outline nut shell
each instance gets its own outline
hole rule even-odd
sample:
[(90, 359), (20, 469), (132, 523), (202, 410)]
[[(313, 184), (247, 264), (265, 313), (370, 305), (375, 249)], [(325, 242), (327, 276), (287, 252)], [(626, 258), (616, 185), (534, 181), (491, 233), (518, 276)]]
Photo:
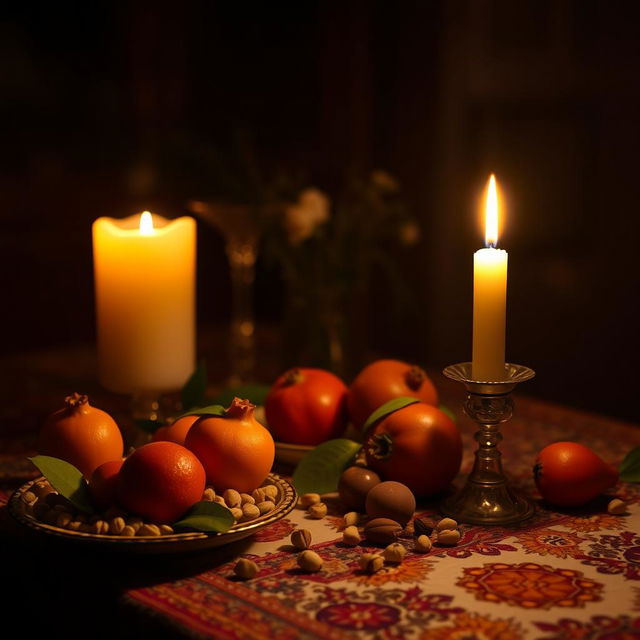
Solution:
[(395, 542), (404, 528), (397, 522), (388, 518), (377, 518), (369, 521), (365, 526), (364, 531), (365, 538), (369, 541), (376, 544), (387, 545)]

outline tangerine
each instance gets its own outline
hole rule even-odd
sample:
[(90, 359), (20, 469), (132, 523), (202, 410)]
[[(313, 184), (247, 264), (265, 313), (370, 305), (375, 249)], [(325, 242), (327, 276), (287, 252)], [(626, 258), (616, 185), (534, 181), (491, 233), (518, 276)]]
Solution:
[(39, 444), (40, 453), (65, 460), (80, 470), (87, 480), (93, 472), (102, 463), (122, 458), (124, 446), (121, 432), (113, 418), (107, 413), (90, 405), (87, 396), (75, 393), (65, 398), (65, 407), (49, 415), (41, 429)]
[(89, 483), (89, 488), (92, 496), (97, 506), (102, 509), (106, 509), (116, 503), (116, 487), (118, 475), (124, 461), (123, 459), (106, 462), (97, 467), (92, 474)]
[(152, 441), (170, 441), (184, 446), (187, 433), (192, 426), (200, 416), (195, 415), (193, 416), (186, 416), (179, 418), (170, 425), (168, 425), (161, 427), (155, 431), (152, 437)]
[(217, 490), (231, 488), (241, 492), (249, 493), (261, 485), (267, 476), (273, 464), (275, 452), (275, 444), (272, 436), (266, 428), (256, 421), (254, 414), (255, 406), (247, 400), (235, 398), (223, 416), (202, 416), (189, 430), (185, 444), (200, 459), (206, 470), (208, 480)]
[(205, 487), (206, 477), (203, 465), (191, 451), (176, 443), (164, 441), (147, 443), (136, 450), (125, 460), (119, 473), (116, 488), (119, 503), (127, 510), (141, 517), (157, 523), (172, 523), (181, 517), (190, 507), (201, 499)]

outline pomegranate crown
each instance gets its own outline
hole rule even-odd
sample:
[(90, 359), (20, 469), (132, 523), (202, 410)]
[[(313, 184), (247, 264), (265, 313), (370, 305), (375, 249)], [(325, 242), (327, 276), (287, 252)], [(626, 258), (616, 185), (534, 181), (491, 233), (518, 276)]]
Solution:
[(225, 417), (230, 418), (244, 419), (252, 416), (256, 406), (247, 399), (242, 399), (235, 396), (230, 405), (225, 412)]
[(75, 409), (84, 405), (88, 404), (88, 396), (85, 394), (80, 394), (76, 392), (66, 397), (65, 398), (65, 406), (69, 409)]

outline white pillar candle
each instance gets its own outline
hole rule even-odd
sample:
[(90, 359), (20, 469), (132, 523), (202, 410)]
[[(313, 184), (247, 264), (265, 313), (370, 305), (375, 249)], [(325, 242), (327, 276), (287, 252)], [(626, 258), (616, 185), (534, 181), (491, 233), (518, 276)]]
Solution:
[(124, 393), (172, 391), (181, 388), (195, 368), (195, 283), (196, 227), (194, 218), (186, 217), (170, 220), (145, 212), (120, 220), (99, 217), (93, 224), (93, 242), (99, 369), (100, 382), (107, 389)]
[(474, 255), (474, 284), (472, 374), (474, 379), (484, 381), (496, 381), (505, 379), (506, 292), (507, 288), (507, 269), (508, 255), (506, 251), (495, 248), (498, 237), (498, 202), (495, 178), (492, 174), (488, 184), (485, 214), (485, 243), (488, 247), (478, 250)]

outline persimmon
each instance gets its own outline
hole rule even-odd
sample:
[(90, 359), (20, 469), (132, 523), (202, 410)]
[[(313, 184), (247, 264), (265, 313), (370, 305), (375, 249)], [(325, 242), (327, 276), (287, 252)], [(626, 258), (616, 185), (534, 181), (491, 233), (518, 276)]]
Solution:
[(40, 432), (39, 449), (41, 454), (63, 459), (78, 468), (88, 481), (95, 469), (103, 463), (122, 458), (124, 445), (122, 435), (116, 423), (109, 414), (89, 404), (88, 396), (75, 393), (66, 397), (64, 407), (48, 416)]
[(116, 503), (116, 488), (118, 475), (124, 461), (122, 458), (117, 460), (111, 461), (103, 463), (94, 470), (89, 481), (89, 489), (93, 499), (97, 506), (102, 509), (106, 509)]
[(190, 428), (197, 420), (200, 416), (186, 416), (179, 418), (170, 425), (168, 425), (161, 427), (155, 431), (152, 437), (152, 441), (170, 441), (184, 446), (186, 436)]
[(193, 453), (181, 445), (172, 442), (160, 441), (146, 444), (134, 451), (123, 463), (117, 478), (116, 491), (119, 504), (132, 513), (156, 523), (173, 523), (187, 512), (190, 507), (201, 499), (206, 483), (206, 475), (202, 464)]
[(273, 438), (269, 431), (254, 418), (255, 405), (247, 400), (235, 398), (222, 416), (203, 416), (193, 424), (187, 435), (185, 444), (199, 459), (205, 468), (208, 482), (218, 490), (231, 488), (248, 493), (260, 486), (270, 471), (275, 457), (275, 447)]
[(618, 471), (603, 461), (595, 452), (580, 443), (563, 441), (551, 444), (543, 448), (538, 455), (534, 467), (534, 479), (539, 492), (546, 501), (558, 506), (578, 506), (588, 502), (616, 484), (618, 480)]
[(360, 429), (375, 410), (390, 400), (397, 397), (414, 397), (427, 404), (437, 406), (438, 400), (437, 392), (430, 378), (422, 368), (399, 360), (383, 359), (374, 362), (362, 369), (350, 385), (347, 403), (349, 417), (356, 428)]
[(460, 434), (454, 422), (444, 413), (436, 407), (421, 402), (417, 402), (394, 411), (377, 422), (368, 433), (364, 447), (368, 466), (387, 480), (393, 480), (407, 486), (418, 496), (426, 496), (434, 494), (445, 489), (459, 471), (462, 457), (462, 442)]

